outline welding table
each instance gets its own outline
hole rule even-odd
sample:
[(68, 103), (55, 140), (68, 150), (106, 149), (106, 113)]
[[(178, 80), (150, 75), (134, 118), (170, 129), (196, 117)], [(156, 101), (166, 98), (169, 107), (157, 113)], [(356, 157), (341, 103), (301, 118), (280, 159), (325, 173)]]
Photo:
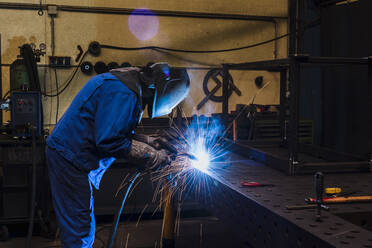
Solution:
[[(372, 247), (372, 203), (355, 203), (330, 205), (330, 212), (322, 211), (322, 222), (316, 222), (316, 209), (298, 210), (288, 211), (286, 205), (305, 205), (304, 198), (315, 195), (314, 188), (313, 175), (305, 175), (289, 176), (255, 161), (246, 159), (236, 154), (232, 154), (230, 159), (234, 162), (226, 168), (220, 169), (209, 175), (210, 183), (209, 193), (200, 201), (218, 217), (230, 226), (239, 236), (242, 243), (240, 247), (277, 248), (300, 248), (304, 247), (315, 248), (342, 247), (356, 248), (360, 247), (367, 248)], [(372, 173), (350, 173), (348, 174), (325, 174), (325, 187), (341, 187), (343, 191), (358, 191), (357, 195), (372, 195)], [(243, 188), (239, 185), (243, 181), (252, 181), (276, 185), (272, 187)]]

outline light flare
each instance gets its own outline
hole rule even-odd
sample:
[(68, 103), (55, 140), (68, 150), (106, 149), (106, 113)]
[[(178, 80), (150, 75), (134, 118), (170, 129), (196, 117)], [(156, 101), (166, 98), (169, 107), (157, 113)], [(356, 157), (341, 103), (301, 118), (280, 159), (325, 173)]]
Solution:
[(191, 159), (191, 164), (194, 168), (199, 170), (203, 172), (207, 172), (209, 168), (210, 162), (210, 157), (207, 151), (202, 147), (199, 148), (201, 149), (197, 151), (192, 153), (196, 158), (196, 160)]

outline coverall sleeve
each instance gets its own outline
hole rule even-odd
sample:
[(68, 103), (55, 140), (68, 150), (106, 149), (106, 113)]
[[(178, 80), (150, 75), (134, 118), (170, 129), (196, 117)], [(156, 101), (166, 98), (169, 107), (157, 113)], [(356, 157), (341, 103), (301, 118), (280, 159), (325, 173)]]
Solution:
[(115, 93), (107, 94), (101, 97), (97, 107), (95, 121), (95, 132), (96, 148), (107, 156), (110, 156), (118, 158), (125, 157), (130, 150), (132, 139), (132, 133), (137, 121), (137, 114), (135, 113), (137, 110), (137, 97), (133, 94), (122, 92), (113, 92)]

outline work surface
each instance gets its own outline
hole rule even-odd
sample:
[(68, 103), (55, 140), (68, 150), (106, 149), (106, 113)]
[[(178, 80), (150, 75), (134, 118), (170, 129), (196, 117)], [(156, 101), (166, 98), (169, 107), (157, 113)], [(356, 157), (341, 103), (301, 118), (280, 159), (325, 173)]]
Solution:
[[(228, 220), (240, 235), (247, 247), (309, 247), (313, 248), (328, 247), (372, 247), (372, 203), (356, 203), (329, 205), (330, 211), (322, 211), (321, 221), (316, 221), (316, 209), (294, 210), (287, 210), (285, 206), (306, 204), (304, 199), (315, 195), (313, 175), (288, 176), (271, 168), (251, 160), (245, 159), (237, 155), (231, 155), (231, 165), (223, 169), (219, 169), (208, 177), (212, 180), (211, 197), (205, 203), (209, 208), (214, 210), (215, 216)], [(351, 173), (349, 174), (325, 174), (325, 187), (341, 187), (344, 192), (357, 192), (353, 195), (372, 195), (372, 173)], [(274, 184), (274, 187), (262, 187), (248, 188), (240, 186), (242, 181), (253, 181), (265, 184)]]

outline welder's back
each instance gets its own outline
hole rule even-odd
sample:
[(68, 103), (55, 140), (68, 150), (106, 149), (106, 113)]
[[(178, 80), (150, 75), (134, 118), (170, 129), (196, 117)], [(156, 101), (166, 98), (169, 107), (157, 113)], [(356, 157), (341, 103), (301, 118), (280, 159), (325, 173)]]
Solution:
[(113, 75), (109, 73), (105, 73), (94, 77), (89, 80), (76, 96), (69, 107), (61, 118), (51, 134), (47, 140), (48, 147), (52, 148), (69, 161), (80, 170), (88, 172), (98, 167), (99, 160), (106, 157), (124, 157), (131, 145), (131, 136), (135, 127), (138, 122), (139, 115), (141, 108), (138, 103), (136, 94), (120, 81)]

